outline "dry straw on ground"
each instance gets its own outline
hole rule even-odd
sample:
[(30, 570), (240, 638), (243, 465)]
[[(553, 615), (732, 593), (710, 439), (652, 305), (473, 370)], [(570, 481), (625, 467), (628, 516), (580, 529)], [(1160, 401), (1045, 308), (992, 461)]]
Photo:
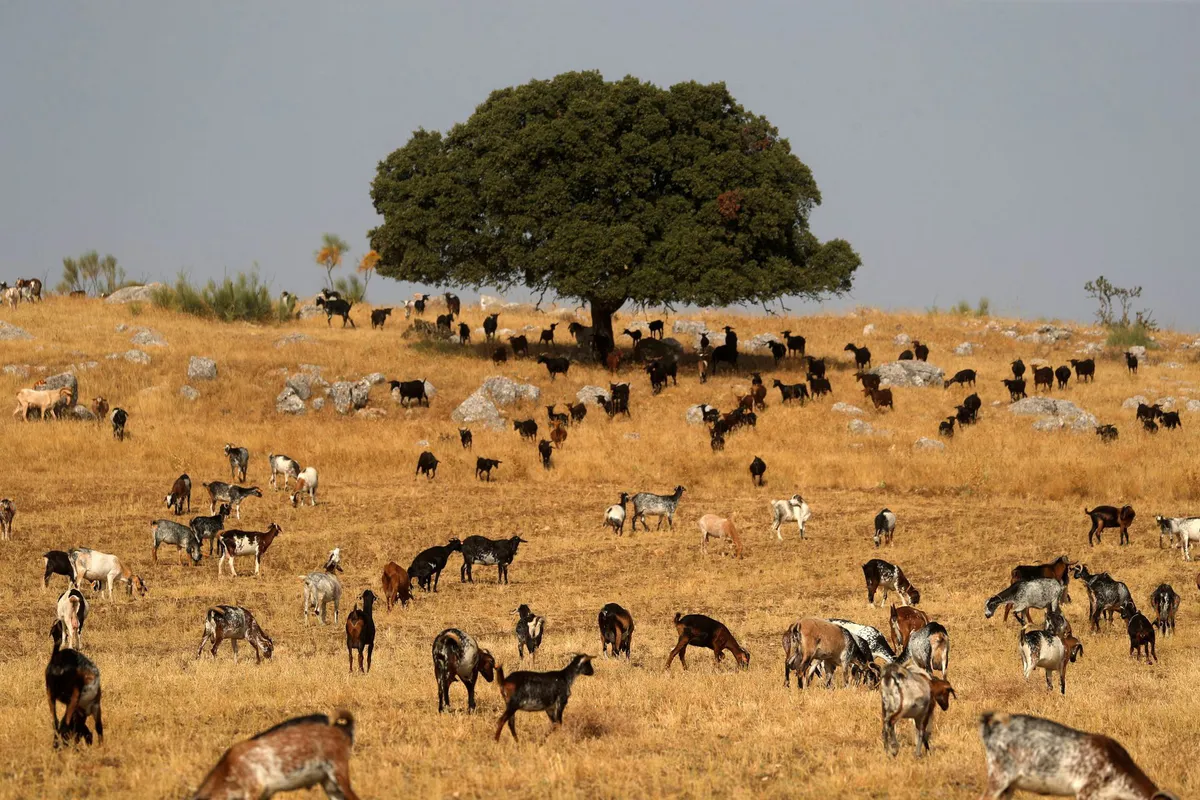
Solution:
[[(0, 343), (0, 362), (50, 367), (97, 360), (101, 366), (79, 373), (83, 398), (102, 395), (129, 411), (131, 439), (116, 444), (104, 426), (5, 421), (0, 493), (18, 504), (14, 540), (0, 545), (7, 579), (0, 587), (0, 797), (182, 797), (231, 743), (297, 713), (350, 708), (359, 721), (352, 775), (362, 797), (463, 797), (977, 797), (985, 778), (975, 720), (986, 709), (1033, 713), (1116, 737), (1161, 785), (1190, 797), (1200, 784), (1194, 726), (1200, 713), (1196, 568), (1159, 544), (1153, 514), (1196, 514), (1198, 414), (1185, 413), (1183, 430), (1143, 435), (1120, 403), (1130, 395), (1200, 397), (1200, 366), (1171, 334), (1134, 379), (1112, 352), (1099, 357), (1096, 383), (1056, 392), (1121, 428), (1120, 442), (1104, 447), (1093, 434), (1041, 433), (991, 401), (1008, 400), (999, 381), (1016, 355), (1064, 363), (1091, 335), (1082, 329), (1054, 347), (1017, 342), (972, 317), (883, 315), (734, 319), (742, 338), (787, 327), (808, 337), (810, 352), (832, 356), (833, 399), (784, 409), (772, 390), (757, 429), (731, 435), (724, 453), (711, 453), (705, 429), (684, 423), (685, 408), (704, 401), (728, 410), (746, 374), (698, 384), (691, 370), (658, 397), (633, 367), (621, 376), (634, 384), (633, 418), (610, 421), (594, 410), (543, 472), (534, 447), (507, 431), (476, 430), (474, 451), (461, 451), (449, 412), (488, 375), (498, 373), (537, 382), (546, 399), (526, 413), (544, 423), (544, 403), (572, 401), (579, 386), (609, 382), (604, 371), (578, 364), (554, 384), (531, 359), (494, 367), (480, 352), (413, 345), (396, 314), (383, 332), (370, 330), (362, 309), (357, 330), (328, 329), (320, 319), (275, 328), (212, 324), (144, 309), (56, 298), (3, 314), (36, 338)], [(865, 690), (783, 689), (780, 633), (801, 615), (840, 616), (886, 628), (887, 610), (867, 608), (860, 564), (879, 554), (902, 566), (923, 594), (922, 607), (952, 632), (951, 678), (959, 700), (934, 720), (932, 756), (915, 762), (906, 724), (899, 758), (883, 755), (878, 696)], [(985, 598), (1005, 587), (1012, 565), (1050, 560), (1064, 552), (1126, 582), (1142, 607), (1159, 582), (1170, 582), (1184, 598), (1177, 636), (1157, 642), (1161, 663), (1150, 668), (1131, 661), (1121, 625), (1088, 634), (1081, 586), (1066, 613), (1084, 641), (1085, 655), (1070, 671), (1066, 698), (1021, 678), (1015, 624), (982, 618)], [(524, 601), (548, 620), (538, 668), (559, 668), (577, 651), (598, 653), (597, 611), (610, 600), (626, 606), (636, 618), (632, 665), (597, 659), (596, 676), (579, 679), (561, 730), (549, 735), (545, 715), (519, 715), (520, 742), (490, 740), (501, 706), (495, 686), (481, 683), (479, 714), (437, 714), (429, 643), (448, 625), (469, 630), (511, 670), (518, 666), (511, 610)], [(93, 600), (83, 648), (102, 670), (107, 741), (103, 747), (55, 752), (42, 682), (56, 593), (39, 589), (43, 551), (84, 545), (118, 554), (144, 575), (152, 590), (146, 599)], [(498, 586), (491, 568), (478, 568), (475, 585), (460, 585), (453, 556), (436, 595), (419, 593), (407, 610), (378, 611), (379, 637), (372, 674), (348, 676), (343, 627), (302, 623), (300, 574), (319, 567), (330, 547), (342, 547), (346, 611), (391, 558), (406, 567), (416, 551), (454, 535), (524, 536), (509, 586)], [(150, 520), (167, 515), (161, 499), (181, 471), (192, 475), (199, 514), (202, 481), (227, 478), (226, 441), (251, 448), (250, 480), (266, 490), (243, 507), (244, 528), (283, 527), (259, 577), (217, 578), (214, 560), (196, 568), (150, 562)], [(934, 364), (979, 369), (983, 418), (937, 453), (912, 450), (970, 389), (896, 389), (896, 412), (864, 415), (883, 435), (855, 436), (829, 407), (836, 399), (866, 407), (846, 365), (846, 342), (870, 345), (878, 360), (896, 356), (899, 331), (930, 343)], [(328, 380), (380, 371), (395, 379), (427, 378), (439, 389), (431, 407), (405, 413), (377, 386), (370, 401), (389, 412), (380, 420), (338, 417), (331, 409), (290, 418), (273, 411), (282, 375), (302, 363), (321, 365)], [(251, 607), (277, 644), (271, 663), (194, 657), (206, 607), (231, 601)], [(694, 651), (690, 670), (662, 672), (677, 610), (721, 618), (754, 656), (744, 674)], [(674, 530), (616, 537), (602, 526), (602, 511), (624, 490), (670, 491), (677, 483), (687, 487)], [(321, 505), (294, 509), (267, 486), (266, 453), (283, 452), (321, 471)], [(1089, 551), (1083, 506), (1129, 502), (1139, 511), (1130, 546), (1118, 548), (1115, 533)], [(734, 516), (747, 547), (744, 561), (700, 552), (696, 518), (708, 512)], [(773, 539), (767, 501), (800, 491), (814, 509), (806, 541)], [(150, 326), (168, 339), (148, 367), (103, 358), (131, 347), (120, 324)], [(214, 357), (221, 372), (194, 403), (178, 398), (190, 354)], [(886, 505), (900, 516), (895, 545), (883, 553), (871, 547), (872, 516)], [(443, 462), (433, 483), (412, 475), (423, 439)], [(504, 460), (488, 485), (473, 479), (476, 454)], [(766, 488), (751, 487), (747, 466), (755, 454), (767, 461)], [(35, 379), (4, 374), (0, 391), (9, 396)], [(501, 326), (542, 325), (547, 317), (501, 315)], [(275, 340), (300, 329), (313, 341), (276, 349)], [(791, 360), (765, 378), (802, 379)], [(983, 345), (973, 357), (951, 354), (961, 340)]]

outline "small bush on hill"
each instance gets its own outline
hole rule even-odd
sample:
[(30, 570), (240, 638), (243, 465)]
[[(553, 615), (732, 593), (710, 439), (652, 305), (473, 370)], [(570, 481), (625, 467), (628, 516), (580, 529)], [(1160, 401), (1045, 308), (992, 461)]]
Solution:
[(239, 273), (234, 277), (226, 276), (221, 283), (211, 280), (202, 288), (195, 287), (184, 274), (180, 275), (173, 286), (156, 289), (152, 295), (152, 301), (158, 307), (207, 318), (228, 322), (239, 321), (260, 322), (279, 321), (282, 317), (278, 304), (273, 301), (269, 288), (262, 282), (255, 270), (248, 273)]

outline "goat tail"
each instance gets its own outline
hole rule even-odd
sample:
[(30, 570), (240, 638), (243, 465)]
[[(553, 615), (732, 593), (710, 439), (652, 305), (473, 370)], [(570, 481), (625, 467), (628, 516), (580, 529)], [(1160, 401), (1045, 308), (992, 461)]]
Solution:
[(496, 683), (503, 699), (507, 699), (504, 693), (505, 677), (504, 670), (502, 665), (496, 665)]
[(342, 731), (348, 738), (353, 743), (355, 732), (355, 720), (351, 712), (341, 709), (336, 712), (335, 717), (330, 724), (333, 727)]
[(676, 612), (674, 616), (674, 624), (678, 626), (682, 618), (682, 613)]

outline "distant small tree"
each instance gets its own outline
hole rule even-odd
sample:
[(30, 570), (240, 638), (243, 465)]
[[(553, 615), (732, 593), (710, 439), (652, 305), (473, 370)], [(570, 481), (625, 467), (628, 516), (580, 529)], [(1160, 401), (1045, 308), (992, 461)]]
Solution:
[[(1116, 325), (1130, 325), (1129, 317), (1133, 301), (1141, 296), (1142, 287), (1123, 288), (1115, 286), (1103, 276), (1099, 276), (1096, 280), (1087, 282), (1084, 287), (1089, 296), (1096, 300), (1099, 306), (1096, 315), (1097, 320), (1104, 326), (1109, 327)], [(1121, 306), (1121, 314), (1118, 320), (1114, 308), (1114, 300)], [(1143, 312), (1148, 319), (1148, 312)]]
[(74, 291), (84, 291), (94, 295), (110, 294), (123, 286), (127, 277), (124, 271), (119, 265), (116, 258), (110, 254), (101, 258), (96, 250), (92, 250), (85, 253), (78, 258), (63, 258), (63, 277), (56, 289), (61, 293), (68, 293)]
[(330, 289), (335, 288), (332, 275), (334, 269), (340, 266), (344, 255), (350, 250), (350, 246), (345, 241), (335, 234), (325, 233), (323, 237), (322, 245), (314, 254), (315, 261), (327, 271), (327, 284)]
[(363, 295), (365, 296), (366, 290), (369, 285), (370, 279), (374, 276), (377, 265), (381, 258), (380, 254), (375, 250), (371, 250), (361, 258), (356, 271), (363, 276)]

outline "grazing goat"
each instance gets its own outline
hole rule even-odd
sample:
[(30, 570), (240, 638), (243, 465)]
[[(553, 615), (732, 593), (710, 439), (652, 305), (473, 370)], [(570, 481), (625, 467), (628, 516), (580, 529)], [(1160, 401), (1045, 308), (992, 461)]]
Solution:
[(235, 514), (240, 521), (240, 505), (247, 497), (262, 497), (262, 491), (257, 487), (245, 487), (232, 485), (222, 482), (215, 481), (211, 483), (202, 483), (203, 487), (207, 490), (210, 496), (210, 513), (215, 513), (218, 503), (228, 503)]
[(860, 371), (855, 373), (855, 380), (861, 383), (864, 390), (871, 389), (876, 389), (880, 388), (881, 382), (881, 376)]
[(725, 650), (729, 650), (741, 668), (748, 668), (750, 663), (750, 652), (741, 647), (725, 625), (707, 616), (696, 614), (682, 615), (676, 612), (674, 622), (680, 638), (669, 655), (664, 668), (669, 669), (673, 659), (677, 656), (684, 670), (687, 669), (685, 654), (688, 646), (707, 648), (713, 650), (717, 664), (722, 661)]
[(255, 560), (255, 575), (259, 574), (261, 560), (276, 537), (282, 533), (281, 528), (272, 521), (265, 532), (255, 532), (232, 530), (221, 533), (218, 540), (218, 550), (220, 554), (218, 565), (218, 578), (222, 573), (223, 564), (229, 560), (231, 577), (236, 577), (234, 562), (235, 556), (253, 555)]
[(645, 530), (649, 531), (648, 524), (645, 519), (647, 515), (652, 514), (658, 517), (656, 530), (660, 530), (663, 519), (667, 519), (670, 530), (673, 530), (673, 517), (682, 496), (686, 488), (680, 485), (676, 487), (671, 495), (658, 495), (646, 492), (639, 492), (632, 497), (634, 512), (632, 528), (635, 532), (639, 518)]
[(956, 417), (952, 416), (947, 418), (939, 423), (938, 431), (939, 435), (949, 438), (952, 438), (954, 434), (954, 425), (956, 421)]
[[(54, 747), (81, 739), (91, 744), (93, 738), (85, 723), (88, 717), (92, 717), (99, 742), (103, 743), (103, 726), (101, 706), (101, 682), (99, 668), (85, 656), (73, 648), (62, 649), (64, 631), (62, 621), (55, 621), (50, 631), (53, 644), (52, 654), (45, 670), (45, 683), (55, 734)], [(59, 720), (57, 708), (60, 702), (65, 708), (63, 717)]]
[(794, 494), (791, 498), (784, 500), (770, 500), (773, 518), (772, 526), (778, 540), (782, 541), (781, 525), (787, 520), (795, 520), (798, 526), (800, 538), (804, 540), (805, 524), (811, 517), (811, 509), (799, 494)]
[(509, 336), (509, 343), (515, 357), (528, 357), (528, 341), (526, 336), (523, 335)]
[(584, 421), (587, 414), (587, 406), (583, 403), (574, 404), (568, 403), (567, 407), (569, 415), (569, 424), (576, 424)]
[(315, 305), (322, 308), (327, 315), (327, 326), (331, 326), (332, 317), (336, 315), (341, 317), (343, 321), (343, 329), (348, 322), (352, 328), (357, 328), (350, 314), (352, 304), (350, 302), (340, 298), (328, 298), (320, 296), (315, 299)]
[(928, 615), (923, 611), (911, 606), (902, 606), (898, 607), (892, 604), (890, 611), (890, 630), (892, 637), (892, 644), (897, 652), (904, 652), (907, 648), (911, 634), (926, 625), (930, 622)]
[(215, 659), (219, 644), (225, 640), (230, 640), (235, 663), (238, 659), (238, 641), (245, 640), (255, 651), (256, 663), (261, 663), (262, 658), (271, 659), (273, 652), (273, 641), (259, 625), (250, 610), (240, 606), (228, 605), (219, 605), (209, 609), (206, 614), (203, 635), (198, 648), (196, 658), (200, 657), (207, 643), (211, 642), (211, 653)]
[(430, 403), (426, 386), (426, 382), (423, 378), (418, 380), (394, 381), (389, 381), (389, 388), (400, 404), (409, 408), (415, 400), (416, 404), (428, 407)]
[(1095, 365), (1094, 358), (1082, 359), (1070, 359), (1069, 362), (1075, 371), (1077, 381), (1081, 383), (1094, 381)]
[(858, 347), (852, 343), (848, 343), (843, 350), (853, 352), (856, 366), (860, 369), (871, 366), (871, 353), (867, 347)]
[(553, 382), (558, 374), (567, 375), (571, 364), (569, 358), (565, 357), (551, 357), (544, 354), (538, 356), (537, 363), (545, 365)]
[(315, 467), (309, 466), (297, 475), (294, 490), (290, 497), (291, 506), (296, 507), (306, 493), (310, 502), (310, 507), (316, 505), (316, 498), (319, 476)]
[(222, 503), (215, 514), (211, 516), (198, 516), (191, 519), (189, 526), (201, 544), (207, 539), (209, 543), (208, 555), (212, 556), (216, 540), (223, 529), (228, 515), (233, 511), (228, 503)]
[(1136, 419), (1143, 422), (1156, 420), (1162, 416), (1163, 412), (1161, 405), (1157, 403), (1150, 405), (1139, 402), (1135, 414)]
[(502, 460), (479, 457), (477, 459), (475, 474), (477, 479), (491, 481), (491, 471), (503, 463)]
[(277, 793), (321, 785), (328, 797), (338, 800), (358, 800), (349, 778), (349, 760), (355, 732), (354, 718), (348, 711), (339, 711), (333, 720), (321, 713), (290, 719), (229, 748), (209, 773), (191, 800), (242, 800), (246, 798), (269, 798)]
[(781, 332), (786, 344), (788, 354), (796, 353), (803, 358), (805, 354), (806, 340), (802, 335), (793, 336), (789, 330), (786, 330)]
[(393, 308), (381, 308), (379, 309), (373, 309), (370, 316), (371, 324), (372, 329), (382, 329), (387, 319), (392, 312)]
[(546, 405), (548, 422), (550, 426), (559, 425), (566, 425), (570, 423), (570, 419), (568, 414), (555, 412), (555, 405)]
[(707, 543), (710, 538), (733, 544), (737, 559), (743, 558), (743, 550), (741, 538), (732, 521), (728, 519), (712, 514), (705, 514), (698, 521), (699, 528), (702, 535), (701, 544), (701, 553), (707, 553)]
[(605, 526), (612, 528), (617, 535), (623, 535), (623, 531), (625, 523), (627, 517), (626, 506), (629, 500), (629, 495), (623, 491), (620, 496), (619, 503), (610, 506), (605, 510), (604, 522)]
[(201, 541), (192, 528), (166, 519), (160, 519), (151, 522), (152, 543), (152, 559), (156, 564), (158, 560), (157, 554), (160, 545), (165, 544), (176, 546), (181, 563), (185, 554), (191, 558), (194, 564), (198, 564), (202, 558), (201, 547)]
[(434, 546), (424, 550), (416, 556), (407, 571), (411, 578), (417, 580), (418, 586), (429, 592), (432, 584), (432, 591), (436, 592), (441, 572), (444, 568), (451, 553), (463, 551), (463, 543), (456, 537), (452, 537), (445, 546)]
[(832, 393), (831, 384), (827, 379), (810, 374), (808, 376), (810, 396), (815, 398)]
[(1168, 583), (1159, 585), (1151, 594), (1151, 605), (1156, 614), (1155, 624), (1164, 636), (1173, 635), (1176, 624), (1176, 616), (1181, 601), (1180, 597)]
[(394, 562), (388, 562), (383, 570), (381, 583), (387, 612), (390, 612), (394, 604), (398, 602), (405, 608), (412, 597), (411, 590), (411, 579), (407, 571)]
[(566, 440), (568, 436), (567, 432), (564, 426), (560, 424), (553, 427), (550, 434), (551, 440), (556, 448), (561, 448), (562, 445)]
[(4, 498), (0, 500), (0, 539), (7, 540), (12, 540), (12, 525), (16, 512), (15, 504), (10, 498)]
[(964, 386), (969, 385), (974, 386), (976, 381), (976, 371), (972, 369), (965, 369), (957, 371), (951, 378), (944, 381), (944, 389), (952, 385), (957, 384)]
[(439, 462), (431, 451), (425, 451), (420, 454), (418, 460), (415, 475), (425, 474), (428, 480), (432, 480), (436, 477), (436, 473)]
[(1057, 381), (1058, 390), (1062, 390), (1066, 389), (1069, 381), (1072, 376), (1072, 371), (1068, 366), (1062, 365), (1055, 370), (1055, 377)]
[(882, 602), (886, 602), (889, 590), (894, 591), (905, 605), (919, 605), (920, 593), (909, 581), (900, 568), (880, 559), (872, 559), (862, 566), (866, 582), (869, 604), (874, 607), (875, 594), (879, 588), (883, 588)]
[(1058, 672), (1061, 694), (1065, 695), (1065, 676), (1068, 663), (1074, 663), (1083, 653), (1083, 648), (1079, 640), (1071, 636), (1062, 637), (1043, 630), (1032, 630), (1021, 633), (1019, 645), (1022, 661), (1023, 676), (1027, 681), (1034, 668), (1044, 669), (1047, 689), (1052, 691), (1051, 673)]
[(883, 720), (882, 736), (885, 752), (894, 757), (899, 752), (899, 743), (894, 727), (900, 719), (913, 719), (916, 739), (915, 752), (917, 758), (930, 751), (930, 730), (935, 704), (948, 711), (950, 697), (956, 696), (953, 688), (947, 681), (929, 676), (921, 671), (892, 664), (884, 667), (880, 682)]
[(803, 689), (807, 680), (810, 686), (815, 669), (819, 666), (824, 674), (827, 688), (832, 688), (834, 673), (839, 666), (843, 672), (843, 689), (849, 686), (852, 664), (862, 671), (869, 671), (869, 653), (856, 646), (853, 635), (845, 628), (825, 620), (810, 618), (804, 618), (792, 624), (783, 636), (785, 655), (785, 686), (789, 685), (791, 670), (796, 671), (798, 688)]
[(58, 550), (50, 550), (43, 554), (44, 565), (43, 592), (48, 586), (50, 577), (56, 574), (65, 576), (68, 580), (68, 586), (76, 586), (76, 576), (73, 560), (67, 552)]
[(1100, 617), (1105, 614), (1111, 624), (1114, 613), (1120, 611), (1124, 604), (1131, 601), (1131, 594), (1124, 583), (1111, 578), (1108, 573), (1093, 574), (1088, 571), (1086, 565), (1078, 564), (1074, 566), (1074, 577), (1087, 585), (1089, 600), (1089, 618), (1092, 630), (1098, 632), (1100, 628)]
[(1124, 353), (1128, 370), (1131, 375), (1136, 375), (1138, 371), (1138, 364), (1139, 366), (1138, 356), (1128, 351)]
[(1048, 611), (1047, 610), (1042, 629), (1046, 631), (1057, 635), (1061, 638), (1073, 635), (1070, 623), (1061, 612), (1056, 612)]
[(1169, 430), (1173, 430), (1182, 427), (1181, 420), (1178, 411), (1172, 411), (1170, 412), (1163, 412), (1160, 419), (1162, 426)]
[[(1053, 561), (1048, 563), (1036, 565), (1020, 565), (1014, 568), (1010, 575), (1010, 581), (1014, 584), (1024, 580), (1030, 580), (1038, 578), (1053, 578), (1057, 580), (1063, 585), (1065, 590), (1068, 586), (1071, 575), (1072, 563), (1066, 555), (1063, 555)], [(1064, 591), (1062, 602), (1070, 602), (1069, 595)]]
[(1152, 664), (1151, 659), (1158, 661), (1155, 646), (1155, 629), (1146, 616), (1138, 610), (1131, 600), (1127, 600), (1120, 608), (1121, 618), (1127, 622), (1127, 631), (1130, 642), (1130, 656), (1136, 655), (1140, 663), (1144, 651), (1147, 665)]
[(519, 657), (523, 660), (526, 649), (532, 658), (536, 658), (536, 652), (540, 647), (544, 632), (545, 618), (533, 613), (527, 604), (522, 604), (512, 612), (519, 617), (514, 630), (518, 646)]
[(507, 362), (508, 359), (506, 347), (502, 343), (492, 351), (492, 359), (493, 363), (499, 365)]
[[(376, 597), (370, 589), (365, 589), (361, 596), (362, 609), (354, 608), (347, 617), (345, 625), (350, 674), (354, 669), (354, 651), (358, 650), (358, 664), (360, 672), (370, 672), (376, 632), (373, 616), (373, 605)], [(364, 650), (366, 654), (366, 667), (364, 671), (363, 660)]]
[(56, 605), (57, 619), (62, 623), (67, 647), (78, 650), (81, 646), (82, 633), (88, 613), (88, 603), (83, 594), (77, 588), (68, 588), (60, 597)]
[(1044, 387), (1047, 391), (1053, 389), (1054, 373), (1052, 368), (1048, 366), (1042, 367), (1035, 366), (1033, 371), (1034, 377), (1035, 391)]
[(164, 503), (169, 508), (173, 508), (176, 515), (182, 515), (184, 503), (186, 502), (188, 513), (191, 511), (190, 504), (192, 483), (190, 478), (186, 473), (179, 476), (175, 481), (170, 492), (165, 498)]
[(502, 696), (506, 702), (506, 708), (498, 723), (494, 738), (498, 741), (506, 723), (515, 742), (517, 738), (514, 715), (518, 711), (545, 711), (551, 720), (552, 729), (562, 724), (562, 717), (574, 680), (580, 675), (594, 675), (594, 669), (589, 656), (577, 653), (563, 670), (543, 673), (522, 671), (505, 676), (502, 667), (497, 667), (497, 678)]
[(794, 400), (798, 400), (803, 404), (807, 400), (809, 395), (807, 386), (803, 383), (791, 384), (784, 384), (776, 378), (773, 383), (774, 387), (779, 389), (781, 396), (781, 402), (786, 403)]
[(749, 466), (749, 470), (753, 485), (756, 481), (758, 486), (764, 485), (764, 475), (767, 469), (766, 462), (756, 455)]
[(335, 607), (334, 622), (338, 621), (340, 610), (340, 602), (342, 594), (342, 586), (335, 573), (344, 571), (340, 562), (340, 548), (335, 548), (330, 552), (322, 571), (311, 572), (301, 577), (302, 582), (303, 606), (302, 615), (307, 626), (310, 615), (319, 617), (322, 624), (328, 624), (326, 613), (327, 606), (331, 601)]
[(245, 482), (250, 454), (248, 449), (228, 443), (224, 446), (224, 451), (229, 463), (231, 471), (231, 480), (237, 482)]
[(1103, 424), (1096, 427), (1096, 433), (1104, 443), (1110, 443), (1118, 439), (1119, 433), (1117, 428), (1111, 424)]
[(988, 599), (985, 605), (985, 618), (990, 619), (1001, 606), (1011, 606), (1011, 610), (1018, 621), (1023, 624), (1028, 621), (1027, 610), (1033, 608), (1050, 611), (1059, 611), (1065, 589), (1063, 583), (1054, 578), (1035, 578), (1015, 582), (1002, 592)]
[(517, 535), (512, 536), (507, 539), (494, 540), (474, 534), (461, 542), (461, 551), (463, 555), (463, 563), (460, 569), (460, 581), (473, 583), (472, 566), (476, 564), (485, 565), (494, 565), (498, 567), (498, 583), (508, 584), (508, 567), (514, 559), (520, 544), (528, 542)]
[(1084, 513), (1091, 519), (1091, 527), (1088, 533), (1089, 546), (1093, 546), (1093, 536), (1096, 543), (1101, 542), (1101, 534), (1105, 529), (1116, 527), (1120, 529), (1119, 544), (1123, 545), (1129, 542), (1128, 528), (1135, 519), (1134, 509), (1128, 505), (1123, 506), (1119, 509), (1114, 506), (1106, 506), (1102, 505), (1089, 510), (1085, 506)]
[(987, 784), (983, 796), (984, 800), (1000, 800), (1011, 797), (1016, 790), (1084, 798), (1126, 798), (1130, 800), (1174, 800), (1173, 796), (1159, 790), (1133, 761), (1126, 750), (1116, 741), (1105, 736), (1083, 732), (1038, 717), (987, 712), (980, 716), (979, 731), (985, 752), (987, 768)]
[(859, 641), (864, 645), (871, 659), (876, 659), (886, 664), (896, 661), (896, 654), (893, 650), (884, 636), (879, 630), (871, 626), (863, 625), (843, 619), (831, 618), (829, 621), (846, 629)]
[(63, 387), (55, 390), (22, 389), (17, 395), (17, 407), (12, 415), (27, 421), (30, 409), (36, 409), (43, 420), (49, 417), (58, 418), (58, 409), (70, 402), (72, 395), (70, 388)]
[(476, 709), (475, 696), (475, 685), (480, 674), (489, 683), (494, 680), (495, 660), (489, 651), (480, 648), (472, 637), (458, 629), (451, 628), (442, 631), (435, 637), (432, 647), (432, 656), (438, 691), (438, 709), (440, 713), (450, 705), (449, 692), (450, 685), (457, 680), (462, 682), (468, 692), (468, 712)]
[(885, 508), (876, 515), (874, 521), (874, 526), (873, 543), (876, 548), (880, 547), (881, 543), (892, 544), (897, 521), (896, 514), (889, 509)]
[(76, 548), (67, 552), (73, 566), (75, 586), (79, 586), (83, 581), (103, 581), (110, 601), (112, 598), (112, 590), (114, 581), (125, 583), (127, 592), (131, 597), (136, 591), (139, 596), (144, 596), (148, 590), (144, 581), (121, 562), (116, 556), (85, 548)]
[(630, 613), (621, 606), (615, 603), (607, 603), (598, 614), (598, 623), (602, 645), (602, 655), (608, 657), (610, 653), (614, 657), (618, 657), (623, 653), (628, 661), (631, 657), (631, 644), (634, 631), (634, 621)]
[(1167, 518), (1160, 516), (1156, 516), (1160, 531), (1159, 547), (1162, 548), (1164, 536), (1173, 547), (1174, 539), (1179, 538), (1185, 561), (1190, 561), (1190, 547), (1192, 542), (1200, 542), (1200, 517), (1185, 517)]
[(910, 663), (929, 674), (939, 670), (943, 679), (947, 678), (950, 649), (949, 633), (945, 627), (935, 621), (926, 624), (911, 633), (907, 646), (897, 658), (898, 663)]
[(269, 454), (268, 459), (270, 470), (270, 484), (274, 489), (279, 490), (278, 479), (281, 475), (283, 479), (283, 489), (287, 491), (289, 479), (294, 479), (300, 474), (300, 466), (298, 462), (286, 455)]
[(1026, 388), (1026, 383), (1024, 379), (1018, 378), (1016, 379), (1004, 379), (1002, 382), (1010, 393), (1010, 402), (1016, 402), (1023, 398), (1027, 397)]

